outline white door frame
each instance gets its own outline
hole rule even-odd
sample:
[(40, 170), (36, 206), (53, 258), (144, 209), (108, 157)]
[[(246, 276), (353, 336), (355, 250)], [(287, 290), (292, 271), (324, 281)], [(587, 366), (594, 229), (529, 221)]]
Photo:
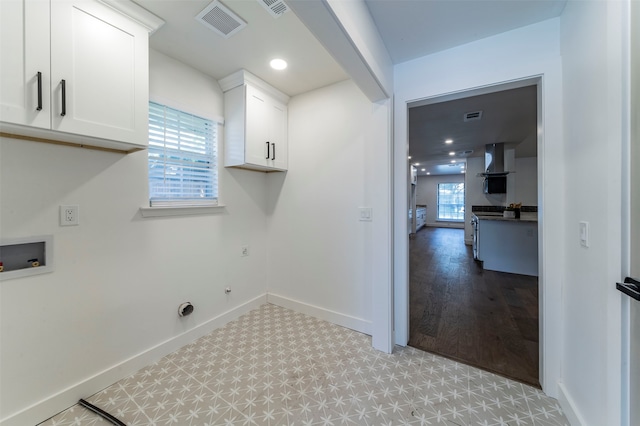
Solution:
[[(548, 355), (547, 342), (555, 336), (549, 327), (554, 327), (544, 315), (555, 309), (551, 291), (547, 291), (545, 278), (548, 271), (545, 267), (547, 259), (544, 255), (544, 247), (546, 242), (545, 219), (548, 208), (544, 202), (543, 189), (548, 179), (545, 167), (544, 96), (544, 76), (539, 75), (511, 81), (503, 82), (451, 93), (445, 93), (430, 97), (406, 102), (405, 108), (463, 98), (514, 88), (536, 85), (538, 94), (537, 98), (538, 140), (538, 191), (539, 225), (539, 319), (540, 384), (545, 388), (545, 361)], [(394, 321), (395, 343), (402, 346), (406, 345), (409, 339), (409, 252), (408, 225), (406, 207), (409, 193), (408, 142), (408, 113), (405, 122), (396, 121), (396, 126), (407, 126), (407, 138), (401, 140), (395, 139), (394, 154), (394, 304)], [(547, 393), (553, 395), (555, 390), (551, 387)]]

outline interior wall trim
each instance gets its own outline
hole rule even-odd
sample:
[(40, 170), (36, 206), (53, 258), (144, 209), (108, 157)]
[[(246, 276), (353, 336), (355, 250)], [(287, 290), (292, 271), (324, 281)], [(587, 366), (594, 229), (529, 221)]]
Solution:
[(279, 306), (336, 324), (371, 336), (372, 333), (372, 322), (359, 318), (343, 314), (320, 307), (270, 293), (267, 293), (267, 302)]
[(566, 417), (569, 421), (569, 424), (573, 426), (586, 426), (587, 424), (584, 420), (583, 416), (579, 412), (575, 403), (569, 392), (561, 381), (558, 385), (558, 401)]

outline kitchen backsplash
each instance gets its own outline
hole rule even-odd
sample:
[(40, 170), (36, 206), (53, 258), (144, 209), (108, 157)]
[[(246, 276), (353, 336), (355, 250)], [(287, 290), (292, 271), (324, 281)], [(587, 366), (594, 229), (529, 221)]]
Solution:
[[(494, 212), (501, 213), (505, 210), (505, 206), (484, 206), (472, 205), (472, 213), (479, 212)], [(538, 206), (521, 206), (521, 212), (538, 212)]]

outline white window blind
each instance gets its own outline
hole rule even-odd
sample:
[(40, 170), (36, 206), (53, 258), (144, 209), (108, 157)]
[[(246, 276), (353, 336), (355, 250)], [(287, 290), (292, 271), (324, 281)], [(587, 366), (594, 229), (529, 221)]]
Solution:
[(150, 207), (204, 206), (217, 205), (218, 191), (217, 156), (217, 122), (203, 118), (152, 102), (149, 102), (149, 140), (148, 155)]

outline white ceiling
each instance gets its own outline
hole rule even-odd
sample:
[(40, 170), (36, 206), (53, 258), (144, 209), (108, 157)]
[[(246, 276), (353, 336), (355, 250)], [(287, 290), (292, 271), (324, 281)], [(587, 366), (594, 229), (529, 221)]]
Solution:
[(566, 0), (427, 0), (365, 0), (392, 59), (396, 64), (474, 41), (559, 16), (565, 7)]
[[(261, 5), (260, 0), (221, 0), (223, 4), (247, 22), (247, 26), (226, 40), (195, 20), (195, 16), (209, 4), (211, 0), (133, 0), (138, 4), (163, 19), (167, 23), (150, 37), (150, 47), (218, 79), (244, 68), (288, 95), (293, 96), (350, 78), (291, 10), (276, 19)], [(402, 62), (558, 16), (562, 13), (567, 0), (365, 0), (394, 64)], [(410, 149), (415, 161), (430, 162), (433, 174), (444, 173), (453, 168), (445, 165), (449, 159), (442, 144), (445, 133), (456, 138), (454, 149), (457, 153), (471, 148), (475, 155), (480, 155), (485, 143), (529, 141), (518, 146), (517, 155), (535, 155), (535, 139), (531, 142), (531, 116), (530, 98), (521, 91), (517, 95), (504, 93), (494, 96), (471, 98), (412, 109), (410, 115)], [(484, 109), (484, 121), (473, 125), (483, 130), (470, 132), (471, 126), (463, 126), (461, 114), (473, 109)], [(275, 57), (286, 59), (290, 66), (284, 71), (271, 70), (268, 62)], [(445, 114), (448, 119), (433, 119)]]
[[(346, 74), (295, 15), (292, 10), (275, 19), (257, 0), (222, 0), (221, 2), (247, 23), (246, 27), (227, 39), (214, 32), (195, 20), (195, 16), (209, 4), (212, 0), (134, 0), (138, 4), (166, 21), (165, 25), (150, 37), (150, 47), (159, 51), (215, 78), (220, 79), (240, 69), (244, 68), (290, 96), (302, 93), (350, 78)], [(269, 65), (270, 60), (277, 57), (287, 60), (290, 66), (284, 71), (273, 71)]]
[[(411, 163), (421, 163), (418, 168), (419, 176), (428, 173), (435, 175), (460, 173), (460, 164), (465, 164), (468, 157), (484, 156), (484, 145), (494, 143), (505, 143), (505, 149), (513, 148), (517, 157), (537, 157), (537, 86), (532, 85), (524, 87), (507, 90), (409, 108), (409, 140)], [(464, 122), (464, 114), (482, 110), (481, 120)], [(452, 139), (453, 143), (449, 145), (444, 142), (448, 139)], [(451, 161), (456, 161), (455, 166), (451, 166)]]
[[(222, 0), (222, 3), (242, 18), (249, 25), (228, 39), (224, 39), (195, 20), (195, 16), (209, 4), (210, 0), (133, 0), (138, 4), (163, 19), (167, 23), (150, 37), (150, 46), (217, 79), (224, 77), (243, 67), (285, 93), (292, 96), (347, 79), (347, 75), (291, 10), (278, 18), (273, 18), (257, 0)], [(365, 0), (394, 64), (557, 16), (562, 12), (566, 0), (384, 0)], [(290, 63), (285, 71), (278, 72), (270, 69), (268, 62), (275, 57), (282, 57)]]

